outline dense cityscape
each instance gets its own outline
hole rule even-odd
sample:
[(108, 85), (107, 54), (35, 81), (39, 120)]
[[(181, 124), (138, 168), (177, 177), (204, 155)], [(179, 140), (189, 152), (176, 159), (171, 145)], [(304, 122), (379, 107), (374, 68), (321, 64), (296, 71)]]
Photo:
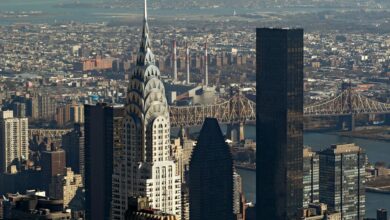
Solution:
[[(388, 220), (387, 212), (390, 208), (390, 76), (389, 3), (383, 0), (339, 1), (243, 1), (217, 0), (179, 1), (173, 0), (147, 1), (104, 0), (66, 1), (56, 0), (48, 7), (45, 2), (25, 3), (17, 1), (0, 3), (0, 206), (0, 219), (151, 220), (157, 219), (182, 220), (220, 219), (225, 220), (285, 219), (330, 220)], [(85, 9), (85, 17), (78, 14)]]

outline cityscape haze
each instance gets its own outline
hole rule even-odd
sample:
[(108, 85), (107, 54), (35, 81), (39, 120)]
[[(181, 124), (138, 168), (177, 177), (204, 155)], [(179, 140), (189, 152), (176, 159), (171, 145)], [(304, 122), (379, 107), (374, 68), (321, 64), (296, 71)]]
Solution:
[(193, 0), (0, 0), (0, 219), (150, 220), (157, 219), (182, 220), (210, 219), (231, 220), (285, 219), (387, 220), (390, 207), (390, 11), (390, 0)]

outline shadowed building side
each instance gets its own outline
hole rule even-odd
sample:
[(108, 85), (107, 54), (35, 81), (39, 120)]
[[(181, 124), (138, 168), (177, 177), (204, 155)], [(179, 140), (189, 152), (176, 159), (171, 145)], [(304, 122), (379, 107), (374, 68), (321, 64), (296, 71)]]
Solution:
[(190, 218), (192, 220), (216, 219), (233, 220), (233, 163), (231, 153), (229, 147), (226, 143), (217, 120), (213, 118), (206, 118), (200, 133), (196, 147), (194, 148), (190, 163), (189, 176)]
[(86, 219), (91, 220), (103, 220), (110, 219), (110, 211), (112, 196), (113, 153), (113, 149), (115, 144), (119, 142), (120, 138), (120, 133), (116, 132), (123, 127), (122, 120), (124, 113), (124, 109), (121, 105), (112, 106), (102, 103), (100, 103), (95, 106), (86, 104), (85, 109), (85, 195)]

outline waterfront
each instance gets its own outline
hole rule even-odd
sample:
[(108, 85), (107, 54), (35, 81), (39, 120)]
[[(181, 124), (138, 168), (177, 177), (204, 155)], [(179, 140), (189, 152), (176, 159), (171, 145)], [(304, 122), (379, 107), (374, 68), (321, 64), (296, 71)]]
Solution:
[[(374, 162), (379, 161), (383, 161), (390, 165), (390, 142), (372, 140), (357, 138), (344, 137), (333, 134), (319, 133), (305, 133), (304, 138), (304, 144), (307, 146), (311, 146), (313, 149), (318, 150), (323, 149), (328, 147), (332, 144), (339, 143), (355, 143), (365, 149), (368, 157), (369, 161)], [(366, 217), (376, 217), (376, 208), (385, 208), (390, 211), (390, 194), (386, 194), (366, 193)], [(242, 176), (243, 182), (243, 187), (246, 197), (250, 201), (256, 201), (256, 173), (253, 171), (243, 170), (239, 170), (240, 175)], [(255, 127), (251, 126), (245, 129), (247, 137), (255, 139)]]

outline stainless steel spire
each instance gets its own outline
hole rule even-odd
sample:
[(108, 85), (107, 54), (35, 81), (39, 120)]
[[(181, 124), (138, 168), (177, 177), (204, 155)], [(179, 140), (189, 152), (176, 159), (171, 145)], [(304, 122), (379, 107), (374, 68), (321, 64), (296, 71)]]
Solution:
[(144, 20), (147, 21), (147, 0), (144, 0)]
[[(153, 62), (154, 64), (154, 60), (149, 59), (150, 60), (144, 60), (148, 58), (146, 55), (150, 50), (151, 48), (150, 38), (149, 31), (147, 13), (147, 0), (144, 0), (144, 17), (142, 33), (141, 45), (140, 46), (138, 60), (139, 64), (145, 64), (146, 61)], [(153, 58), (154, 59), (154, 55)]]

